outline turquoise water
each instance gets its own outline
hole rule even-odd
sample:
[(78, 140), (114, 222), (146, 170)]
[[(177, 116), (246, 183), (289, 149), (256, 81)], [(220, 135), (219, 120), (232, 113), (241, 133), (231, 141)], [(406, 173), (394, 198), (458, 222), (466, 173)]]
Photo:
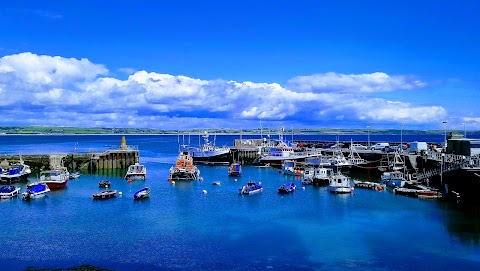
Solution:
[[(199, 166), (204, 181), (168, 183), (168, 171), (177, 156), (177, 136), (127, 136), (127, 144), (138, 145), (141, 153), (141, 161), (148, 169), (146, 181), (126, 182), (123, 178), (124, 171), (110, 172), (95, 175), (83, 174), (79, 179), (70, 181), (67, 189), (50, 193), (46, 198), (25, 202), (19, 198), (0, 201), (1, 230), (0, 262), (3, 270), (22, 270), (29, 266), (37, 268), (65, 268), (86, 264), (118, 270), (420, 270), (474, 270), (480, 268), (480, 213), (478, 207), (468, 208), (448, 203), (396, 196), (387, 191), (379, 192), (357, 189), (355, 195), (331, 195), (325, 188), (308, 186), (303, 191), (299, 179), (281, 174), (275, 169), (244, 166), (242, 177), (227, 177), (227, 167)], [(74, 144), (79, 149), (100, 148), (118, 144), (120, 136), (61, 136), (57, 137), (0, 137), (4, 154), (16, 148), (26, 153), (31, 149), (70, 150)], [(102, 190), (97, 185), (101, 179), (111, 180), (113, 188), (124, 193), (121, 197), (103, 201), (92, 201), (92, 194)], [(238, 195), (237, 189), (249, 180), (263, 182), (264, 192), (256, 195)], [(280, 195), (275, 191), (281, 184), (293, 180), (299, 188), (292, 194)], [(151, 199), (133, 202), (133, 193), (144, 186), (152, 188)], [(217, 142), (233, 143), (234, 136), (217, 137)], [(221, 186), (212, 186), (212, 181), (221, 181)]]

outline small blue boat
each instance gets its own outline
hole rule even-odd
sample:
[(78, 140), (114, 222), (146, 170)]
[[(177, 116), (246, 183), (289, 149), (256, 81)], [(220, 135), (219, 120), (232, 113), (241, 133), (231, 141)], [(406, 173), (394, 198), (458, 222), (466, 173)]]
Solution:
[(279, 187), (278, 190), (279, 193), (287, 193), (294, 192), (296, 188), (296, 185), (292, 182), (290, 183), (286, 183)]
[(100, 181), (99, 182), (99, 187), (103, 188), (107, 188), (111, 186), (111, 185), (110, 181), (106, 180), (102, 180)]
[(42, 183), (37, 183), (29, 188), (27, 191), (22, 194), (24, 200), (30, 200), (32, 199), (44, 197), (50, 190), (48, 186), (46, 184)]
[(13, 185), (5, 185), (0, 187), (0, 198), (2, 199), (6, 199), (11, 198), (18, 195), (20, 192), (20, 188)]
[(237, 177), (241, 176), (242, 170), (241, 165), (237, 163), (232, 163), (229, 168), (228, 172), (228, 176), (232, 176)]
[(145, 187), (134, 193), (134, 200), (137, 200), (149, 198), (151, 190), (147, 187)]
[(239, 188), (239, 194), (252, 194), (260, 192), (264, 191), (263, 190), (263, 188), (261, 184), (256, 182), (248, 182), (247, 185), (246, 185), (241, 188)]

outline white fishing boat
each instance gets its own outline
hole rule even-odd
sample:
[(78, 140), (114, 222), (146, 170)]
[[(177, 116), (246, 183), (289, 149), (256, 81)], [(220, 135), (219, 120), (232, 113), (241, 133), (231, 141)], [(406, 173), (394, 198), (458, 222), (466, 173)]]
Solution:
[(128, 169), (124, 178), (128, 180), (131, 179), (141, 180), (145, 180), (147, 171), (145, 166), (138, 163), (133, 164), (135, 165), (130, 165)]
[(334, 174), (330, 179), (329, 187), (329, 191), (332, 193), (339, 194), (344, 194), (353, 193), (354, 191), (354, 186), (353, 188), (350, 182), (350, 178), (344, 175), (340, 174)]

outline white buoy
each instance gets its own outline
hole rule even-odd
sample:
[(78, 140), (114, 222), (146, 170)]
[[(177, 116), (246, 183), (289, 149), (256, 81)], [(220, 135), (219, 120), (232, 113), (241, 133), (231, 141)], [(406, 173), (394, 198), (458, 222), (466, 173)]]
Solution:
[(237, 182), (237, 179), (234, 179), (234, 182)]
[(121, 196), (122, 196), (122, 192), (118, 192), (118, 195)]
[(202, 190), (203, 195), (204, 194), (207, 194), (208, 193), (207, 190)]
[(175, 185), (175, 181), (171, 181), (171, 184), (174, 185)]
[(303, 185), (302, 190), (305, 190), (305, 187)]

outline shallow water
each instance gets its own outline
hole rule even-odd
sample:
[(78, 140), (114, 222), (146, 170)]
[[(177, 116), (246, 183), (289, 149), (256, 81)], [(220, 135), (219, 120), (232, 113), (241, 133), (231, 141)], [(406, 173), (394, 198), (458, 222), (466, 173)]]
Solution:
[[(227, 166), (199, 166), (204, 181), (178, 182), (174, 185), (167, 181), (169, 169), (177, 156), (177, 136), (127, 136), (127, 144), (138, 145), (141, 152), (141, 161), (148, 169), (146, 181), (126, 182), (123, 178), (124, 171), (113, 171), (95, 175), (83, 174), (79, 179), (70, 181), (66, 189), (50, 193), (46, 198), (25, 202), (19, 198), (0, 201), (1, 232), (0, 263), (5, 270), (22, 270), (29, 266), (37, 268), (65, 268), (86, 264), (121, 270), (346, 270), (472, 270), (480, 267), (480, 213), (477, 207), (467, 209), (448, 203), (396, 196), (389, 192), (357, 189), (354, 195), (332, 195), (323, 187), (306, 186), (302, 191), (300, 179), (282, 175), (275, 169), (244, 166), (242, 177), (227, 177)], [(41, 140), (36, 137), (0, 137), (3, 153), (28, 149), (71, 150), (73, 145), (80, 149), (100, 148), (119, 144), (120, 136), (60, 136)], [(103, 201), (92, 201), (92, 194), (101, 190), (97, 184), (102, 179), (110, 180), (113, 188), (124, 193), (121, 197)], [(263, 182), (264, 192), (253, 195), (238, 195), (237, 189), (249, 180)], [(133, 202), (133, 193), (146, 185), (152, 189), (151, 199)], [(293, 181), (299, 186), (293, 194), (279, 195), (276, 189), (283, 183)], [(217, 137), (217, 144), (223, 142), (233, 145), (233, 136)], [(212, 186), (212, 181), (221, 181), (221, 186)]]

